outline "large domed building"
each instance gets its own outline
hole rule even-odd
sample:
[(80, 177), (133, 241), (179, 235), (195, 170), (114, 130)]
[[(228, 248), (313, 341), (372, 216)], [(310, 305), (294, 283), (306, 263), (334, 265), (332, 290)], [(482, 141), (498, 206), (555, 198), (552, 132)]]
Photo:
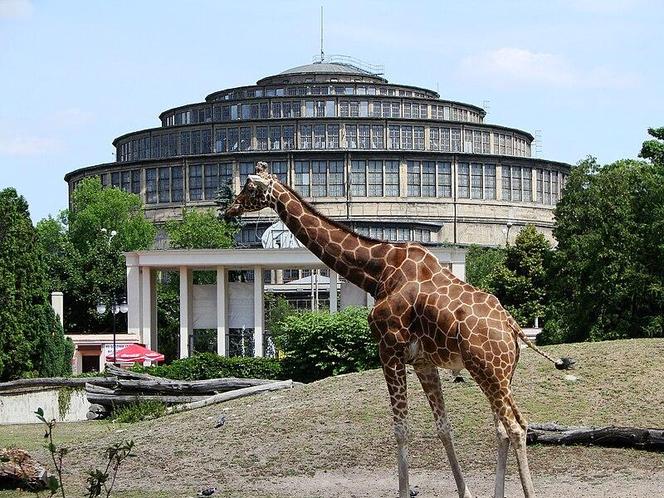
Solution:
[[(216, 91), (200, 102), (172, 108), (160, 114), (161, 126), (129, 133), (115, 139), (116, 162), (93, 165), (66, 174), (70, 194), (78, 181), (89, 176), (100, 176), (104, 185), (118, 187), (142, 196), (148, 218), (161, 222), (181, 216), (182, 207), (212, 208), (219, 188), (229, 181), (237, 193), (259, 159), (269, 162), (273, 174), (286, 182), (324, 213), (371, 237), (395, 241), (412, 240), (428, 243), (502, 245), (517, 234), (519, 227), (530, 223), (551, 238), (553, 211), (570, 168), (567, 164), (532, 157), (533, 136), (527, 131), (485, 122), (485, 111), (477, 106), (441, 98), (437, 92), (424, 88), (390, 83), (381, 75), (351, 63), (331, 60), (300, 66), (260, 79), (256, 84)], [(277, 219), (272, 212), (246, 214), (239, 242), (245, 245), (259, 245), (262, 231)]]

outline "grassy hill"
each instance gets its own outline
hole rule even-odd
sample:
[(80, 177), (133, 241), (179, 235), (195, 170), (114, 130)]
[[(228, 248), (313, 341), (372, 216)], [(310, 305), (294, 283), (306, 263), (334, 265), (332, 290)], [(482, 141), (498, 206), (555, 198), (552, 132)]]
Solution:
[[(56, 429), (66, 443), (76, 447), (69, 458), (72, 479), (81, 479), (105, 446), (121, 438), (134, 438), (139, 456), (122, 469), (118, 485), (132, 496), (191, 496), (199, 485), (215, 485), (231, 496), (332, 496), (331, 487), (313, 488), (310, 484), (321, 479), (355, 482), (357, 493), (339, 488), (339, 496), (372, 496), (370, 489), (396, 489), (395, 446), (385, 383), (379, 370), (330, 378), (288, 391), (270, 393), (132, 425), (92, 422), (61, 425)], [(524, 350), (514, 381), (515, 399), (530, 422), (554, 421), (567, 425), (618, 425), (664, 428), (664, 340), (652, 339), (566, 345), (545, 348), (553, 354), (571, 356), (577, 360), (576, 383), (564, 380), (565, 375), (528, 348)], [(578, 492), (578, 482), (614, 489), (606, 479), (651, 477), (651, 481), (664, 484), (664, 461), (662, 454), (632, 450), (600, 448), (529, 446), (530, 467), (540, 488), (550, 481), (552, 489), (561, 486), (564, 478), (575, 480), (568, 494)], [(462, 469), (483, 489), (492, 490), (495, 459), (494, 424), (485, 399), (474, 382), (451, 384), (448, 373), (442, 371), (444, 393)], [(434, 482), (423, 496), (455, 496), (447, 461), (440, 441), (434, 435), (431, 411), (414, 374), (410, 372), (408, 389), (412, 432), (410, 449), (413, 484)], [(39, 426), (0, 427), (0, 446), (12, 444), (32, 450), (45, 461)], [(224, 427), (214, 429), (216, 418), (223, 413), (227, 417)], [(507, 470), (516, 477), (515, 458), (511, 455)]]

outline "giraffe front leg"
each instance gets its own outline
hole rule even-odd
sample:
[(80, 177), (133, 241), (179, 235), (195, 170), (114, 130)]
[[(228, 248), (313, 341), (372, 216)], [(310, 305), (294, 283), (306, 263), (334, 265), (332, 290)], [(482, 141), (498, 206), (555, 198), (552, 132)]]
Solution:
[(440, 379), (439, 373), (436, 367), (430, 364), (416, 364), (415, 369), (416, 373), (430, 404), (434, 417), (437, 433), (443, 444), (452, 470), (457, 487), (457, 490), (460, 498), (473, 498), (467, 486), (457, 458), (452, 438), (450, 422), (447, 417)]
[(397, 455), (399, 479), (399, 498), (410, 498), (410, 493), (408, 475), (408, 422), (407, 417), (408, 413), (407, 404), (406, 375), (405, 363), (400, 360), (393, 360), (383, 365), (383, 370), (387, 385), (393, 414), (394, 433), (396, 438), (397, 446)]

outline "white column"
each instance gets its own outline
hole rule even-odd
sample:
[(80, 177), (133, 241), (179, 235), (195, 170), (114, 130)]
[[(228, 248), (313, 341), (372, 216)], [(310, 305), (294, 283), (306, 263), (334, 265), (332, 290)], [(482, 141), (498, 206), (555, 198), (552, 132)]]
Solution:
[[(153, 314), (156, 310), (155, 302), (154, 281), (151, 268), (147, 267), (140, 268), (140, 299), (139, 306), (140, 330), (138, 331), (139, 341), (151, 349), (155, 349), (157, 346), (153, 340), (153, 335), (156, 336), (156, 320), (153, 320)], [(132, 307), (131, 302), (128, 297), (129, 313), (131, 313)]]
[(338, 310), (338, 296), (337, 292), (338, 274), (334, 271), (330, 269), (329, 278), (329, 290), (330, 312), (335, 314)]
[(180, 269), (180, 333), (179, 337), (180, 351), (179, 358), (185, 358), (189, 356), (189, 337), (191, 329), (192, 319), (192, 273), (190, 269), (183, 265)]
[(126, 260), (127, 266), (126, 270), (127, 274), (127, 296), (126, 296), (128, 308), (127, 317), (127, 332), (130, 334), (135, 334), (141, 337), (141, 270), (136, 257), (131, 258), (128, 254)]
[(228, 355), (226, 340), (227, 326), (227, 273), (224, 267), (217, 267), (217, 296), (217, 354), (224, 356)]
[(51, 305), (60, 322), (62, 326), (64, 326), (63, 315), (63, 293), (55, 291), (51, 293)]
[(463, 262), (451, 262), (450, 267), (451, 265), (450, 271), (458, 278), (464, 281), (465, 281), (465, 261), (461, 261)]
[(254, 268), (254, 354), (257, 358), (263, 356), (263, 338), (264, 316), (264, 309), (263, 282), (262, 267), (258, 266)]

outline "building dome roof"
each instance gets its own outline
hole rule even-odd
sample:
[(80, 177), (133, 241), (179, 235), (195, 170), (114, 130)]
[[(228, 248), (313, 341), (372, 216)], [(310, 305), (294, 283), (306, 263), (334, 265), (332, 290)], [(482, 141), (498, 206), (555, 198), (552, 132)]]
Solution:
[(292, 77), (304, 77), (308, 76), (313, 77), (317, 75), (324, 75), (323, 78), (328, 78), (330, 75), (339, 77), (341, 81), (352, 81), (356, 78), (362, 78), (363, 81), (372, 81), (385, 83), (388, 81), (377, 73), (377, 72), (362, 68), (347, 62), (336, 62), (331, 61), (327, 62), (322, 61), (294, 67), (281, 72), (275, 75), (263, 78), (256, 83), (259, 85), (266, 84), (279, 83), (283, 80)]

